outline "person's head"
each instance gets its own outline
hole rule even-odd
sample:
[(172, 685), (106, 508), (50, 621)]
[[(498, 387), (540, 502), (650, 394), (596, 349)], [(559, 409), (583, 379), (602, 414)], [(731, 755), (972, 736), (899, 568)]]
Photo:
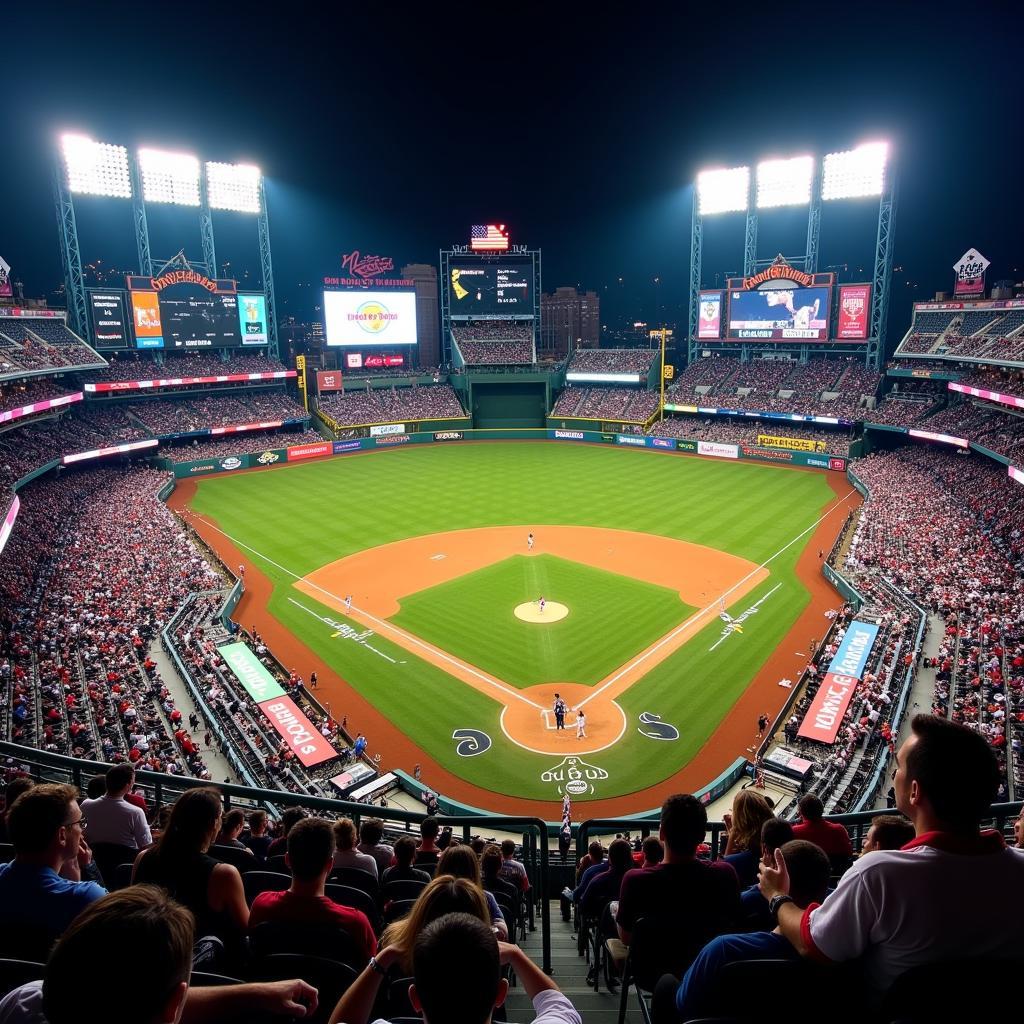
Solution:
[(649, 866), (660, 864), (664, 858), (664, 847), (661, 841), (658, 837), (652, 835), (647, 837), (643, 840), (641, 848), (644, 860), (644, 864)]
[(1017, 848), (1024, 848), (1024, 807), (1014, 821), (1014, 834)]
[(107, 793), (107, 781), (105, 775), (99, 775), (90, 779), (86, 788), (86, 797), (89, 799), (96, 799)]
[(793, 827), (789, 822), (773, 817), (763, 823), (761, 831), (761, 841), (762, 859), (767, 859), (773, 857), (774, 851), (794, 838)]
[(821, 820), (824, 813), (824, 807), (822, 802), (818, 796), (814, 794), (806, 794), (800, 800), (798, 804), (799, 813), (802, 820), (807, 823), (813, 823)]
[(243, 811), (238, 809), (233, 809), (223, 815), (221, 824), (220, 837), (225, 840), (232, 840), (236, 839), (243, 829), (245, 822), (245, 816)]
[(476, 836), (471, 839), (469, 846), (476, 856), (480, 857), (482, 854), (487, 844), (485, 840), (482, 837)]
[(248, 825), (251, 835), (256, 836), (261, 836), (265, 833), (267, 826), (267, 813), (262, 810), (251, 811), (248, 820)]
[(341, 818), (334, 822), (334, 832), (338, 851), (345, 852), (353, 850), (356, 844), (356, 829), (354, 824), (350, 818)]
[(515, 840), (507, 839), (502, 841), (501, 846), (501, 851), (503, 859), (513, 859), (515, 854)]
[(384, 833), (384, 824), (382, 820), (378, 818), (367, 818), (362, 821), (359, 829), (360, 842), (368, 846), (375, 846), (381, 843)]
[(380, 940), (379, 946), (396, 945), (402, 952), (402, 968), (408, 970), (411, 966), (412, 948), (416, 938), (428, 924), (449, 913), (467, 913), (481, 921), (490, 928), (491, 924), (488, 906), (482, 890), (470, 881), (448, 875), (439, 874), (424, 888), (407, 916), (386, 926)]
[(995, 758), (983, 736), (966, 727), (931, 715), (918, 714), (912, 721), (912, 732), (898, 752), (894, 781), (897, 808), (913, 822), (917, 833), (934, 829), (966, 834), (975, 832), (998, 792), (999, 774)]
[(791, 840), (780, 847), (789, 873), (790, 883), (789, 893), (798, 907), (805, 910), (811, 903), (821, 903), (824, 899), (830, 883), (831, 865), (828, 857), (821, 848), (814, 844), (803, 840)]
[(697, 798), (689, 794), (675, 794), (666, 799), (662, 807), (659, 837), (665, 846), (667, 853), (682, 856), (694, 856), (697, 847), (704, 839), (707, 823), (706, 809)]
[[(9, 780), (5, 788), (5, 795), (4, 804), (5, 812), (9, 812), (15, 802), (22, 793), (26, 792), (35, 786), (35, 782), (29, 775), (21, 774)], [(102, 784), (103, 778), (99, 777)]]
[(464, 878), (479, 886), (481, 882), (479, 859), (468, 845), (449, 845), (440, 856), (437, 867), (437, 873), (451, 875), (457, 878)]
[(440, 830), (440, 826), (438, 821), (435, 817), (429, 816), (424, 818), (420, 824), (420, 830), (421, 836), (424, 840), (435, 841)]
[(496, 877), (502, 866), (502, 857), (500, 849), (496, 844), (486, 844), (480, 857), (480, 867), (483, 878), (492, 879)]
[(286, 860), (290, 868), (294, 880), (302, 882), (312, 882), (321, 877), (324, 881), (333, 868), (333, 859), (336, 845), (335, 834), (330, 822), (323, 819), (309, 817), (296, 824), (288, 834)]
[(283, 813), (281, 817), (281, 836), (285, 838), (293, 827), (306, 816), (304, 811), (300, 808), (294, 807), (289, 807)]
[[(191, 970), (194, 924), (193, 915), (157, 886), (135, 885), (103, 897), (84, 909), (65, 932), (50, 955), (43, 984), (43, 1012), (49, 1024), (77, 1024), (84, 1019), (103, 1020), (112, 1024), (153, 1024), (178, 1021), (183, 1007)], [(111, 955), (117, 958), (116, 984), (111, 974)]]
[(750, 851), (760, 854), (761, 832), (764, 823), (773, 816), (773, 812), (761, 794), (751, 790), (741, 790), (733, 799), (731, 841), (734, 852)]
[(913, 839), (915, 835), (914, 827), (907, 819), (897, 815), (879, 815), (874, 817), (862, 845), (862, 855), (879, 850), (898, 850)]
[(158, 846), (158, 851), (162, 854), (173, 856), (205, 852), (219, 833), (222, 817), (222, 803), (219, 791), (212, 787), (200, 787), (184, 792), (174, 804), (165, 830), (162, 834)]
[(70, 785), (42, 784), (31, 787), (16, 799), (7, 814), (7, 824), (10, 840), (14, 847), (16, 856), (21, 859), (41, 860), (47, 863), (63, 862), (77, 855), (86, 823), (77, 801), (78, 791)]
[(105, 781), (106, 795), (113, 797), (122, 796), (128, 792), (134, 783), (135, 777), (134, 767), (130, 764), (125, 763), (113, 766), (106, 772)]
[(415, 858), (416, 852), (416, 841), (410, 836), (402, 836), (395, 842), (394, 849), (394, 854), (397, 866), (404, 868), (409, 868), (412, 864)]
[(610, 844), (608, 853), (609, 869), (613, 872), (624, 872), (634, 867), (632, 856), (632, 848), (630, 842), (624, 838), (615, 840)]
[(495, 1007), (504, 1004), (509, 982), (502, 977), (497, 940), (490, 928), (474, 916), (464, 913), (450, 913), (427, 925), (416, 938), (412, 954), (414, 983), (410, 988), (410, 1000), (427, 1024), (487, 1024)]
[(596, 864), (602, 862), (604, 857), (604, 848), (602, 843), (596, 839), (588, 844), (588, 852), (592, 863)]

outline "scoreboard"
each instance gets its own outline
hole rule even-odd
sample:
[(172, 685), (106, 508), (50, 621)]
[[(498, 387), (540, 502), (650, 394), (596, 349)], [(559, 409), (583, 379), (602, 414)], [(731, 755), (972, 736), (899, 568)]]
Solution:
[(452, 317), (533, 315), (532, 277), (533, 273), (531, 264), (459, 262), (453, 260), (449, 268), (449, 304)]

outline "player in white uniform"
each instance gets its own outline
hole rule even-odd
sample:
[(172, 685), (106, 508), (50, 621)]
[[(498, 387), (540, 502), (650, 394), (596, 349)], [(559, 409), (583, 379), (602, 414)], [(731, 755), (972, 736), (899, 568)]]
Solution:
[(545, 598), (541, 596), (538, 601), (539, 609), (539, 613), (542, 614), (544, 613), (546, 603)]
[(346, 614), (350, 614), (352, 603), (352, 595), (347, 595), (345, 599), (345, 610)]
[(528, 542), (528, 550), (532, 551), (534, 544), (534, 536), (531, 531), (528, 535), (527, 544)]
[(586, 724), (586, 717), (583, 710), (580, 709), (577, 714), (576, 724), (577, 736), (577, 740), (586, 738), (585, 728)]

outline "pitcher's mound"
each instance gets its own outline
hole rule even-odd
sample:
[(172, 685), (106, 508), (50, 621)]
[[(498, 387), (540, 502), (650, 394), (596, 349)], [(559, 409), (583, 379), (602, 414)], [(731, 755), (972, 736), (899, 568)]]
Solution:
[(563, 604), (552, 601), (546, 601), (543, 613), (540, 610), (539, 603), (534, 601), (520, 604), (514, 610), (515, 616), (524, 621), (536, 623), (556, 622), (566, 617), (569, 613), (568, 607)]

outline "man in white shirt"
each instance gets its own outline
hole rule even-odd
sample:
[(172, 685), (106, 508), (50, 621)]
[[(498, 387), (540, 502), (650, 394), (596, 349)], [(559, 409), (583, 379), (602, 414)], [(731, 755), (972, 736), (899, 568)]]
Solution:
[(152, 844), (152, 836), (144, 812), (138, 807), (126, 801), (125, 797), (134, 783), (135, 775), (133, 767), (129, 764), (119, 764), (108, 770), (105, 777), (106, 793), (99, 798), (82, 801), (82, 812), (89, 821), (89, 836), (91, 844), (106, 843), (141, 851)]
[[(784, 858), (777, 852), (773, 864), (762, 863), (760, 887), (786, 937), (802, 955), (825, 961), (863, 960), (869, 995), (878, 1000), (899, 976), (913, 967), (966, 957), (1019, 959), (1024, 945), (1024, 851), (1007, 848), (999, 831), (979, 830), (1000, 785), (994, 756), (983, 738), (966, 727), (929, 715), (916, 715), (911, 734), (897, 754), (894, 781), (897, 808), (912, 821), (916, 836), (899, 851), (879, 851), (858, 860), (823, 903), (800, 911), (788, 896), (789, 880)], [(998, 894), (999, 913), (993, 912), (993, 894)]]

